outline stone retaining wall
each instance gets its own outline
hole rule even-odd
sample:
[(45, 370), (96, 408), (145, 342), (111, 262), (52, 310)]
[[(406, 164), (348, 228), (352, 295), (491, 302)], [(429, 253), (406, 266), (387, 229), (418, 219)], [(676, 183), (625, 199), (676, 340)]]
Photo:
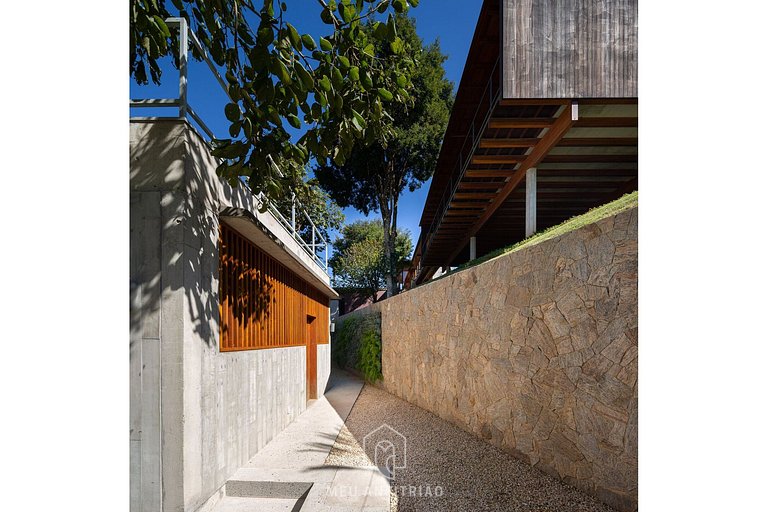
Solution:
[(637, 208), (632, 208), (577, 230), (497, 258), (381, 302), (383, 387), (388, 391), (443, 418), (534, 465), (544, 471), (593, 494), (611, 506), (624, 511), (637, 510)]

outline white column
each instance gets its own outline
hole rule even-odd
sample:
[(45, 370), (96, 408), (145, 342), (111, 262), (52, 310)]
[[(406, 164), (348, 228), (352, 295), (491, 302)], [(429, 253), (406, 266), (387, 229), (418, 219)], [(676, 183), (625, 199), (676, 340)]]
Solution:
[(526, 238), (532, 236), (536, 231), (536, 184), (537, 168), (529, 168), (526, 173), (526, 198), (525, 221), (525, 234)]
[(187, 88), (188, 72), (187, 68), (188, 62), (188, 27), (186, 19), (181, 18), (179, 24), (179, 118), (185, 119), (187, 114)]
[(476, 237), (474, 236), (470, 238), (470, 244), (469, 248), (470, 252), (470, 261), (476, 259), (477, 256), (476, 251)]

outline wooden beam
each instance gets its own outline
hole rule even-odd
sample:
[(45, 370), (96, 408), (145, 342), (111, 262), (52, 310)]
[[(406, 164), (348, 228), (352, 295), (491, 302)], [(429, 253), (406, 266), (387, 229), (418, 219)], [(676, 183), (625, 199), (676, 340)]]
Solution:
[(527, 106), (550, 105), (566, 105), (570, 100), (551, 98), (533, 98), (529, 99), (519, 98), (506, 98), (499, 101), (500, 106)]
[(491, 170), (472, 169), (468, 169), (465, 173), (465, 177), (473, 178), (486, 177), (500, 177), (505, 178), (513, 175), (514, 171), (509, 169)]
[(624, 177), (636, 175), (638, 171), (636, 168), (618, 169), (586, 168), (588, 169), (559, 169), (543, 168), (539, 165), (538, 169), (539, 175), (539, 181), (542, 182), (546, 179), (556, 181), (567, 181), (571, 179), (577, 180), (580, 179), (588, 179), (600, 177)]
[(558, 145), (558, 147), (592, 147), (615, 146), (638, 146), (638, 138), (626, 137), (605, 137), (575, 138), (563, 138)]
[(503, 182), (465, 182), (463, 181), (459, 183), (458, 189), (480, 189), (495, 190), (499, 188), (503, 185)]
[(535, 167), (562, 138), (574, 124), (578, 117), (576, 104), (572, 103), (566, 106), (547, 132), (533, 149), (506, 183), (491, 204), (466, 234), (464, 238), (451, 253), (445, 262), (450, 263), (462, 249), (469, 237), (474, 236), (477, 232), (503, 203), (524, 177), (528, 169)]
[(625, 154), (611, 155), (598, 155), (568, 154), (559, 154), (557, 155), (547, 155), (542, 161), (542, 163), (618, 163), (635, 162), (639, 159), (637, 154), (623, 155)]
[(489, 201), (478, 202), (480, 201), (450, 201), (450, 207), (454, 209), (481, 209), (488, 205)]
[(603, 127), (607, 128), (614, 127), (638, 127), (638, 117), (591, 117), (589, 118), (583, 118), (578, 120), (574, 125), (574, 127)]
[(476, 217), (480, 211), (471, 211), (453, 210), (449, 209), (445, 214), (446, 216), (457, 217)]
[(479, 143), (479, 148), (483, 149), (504, 148), (525, 148), (535, 146), (539, 140), (538, 138), (483, 138)]
[(496, 194), (492, 193), (463, 192), (456, 192), (454, 195), (454, 199), (490, 199), (494, 198)]
[(471, 162), (472, 165), (495, 164), (516, 164), (526, 160), (526, 155), (477, 155), (472, 157)]
[(568, 183), (578, 186), (593, 186), (596, 184), (618, 181), (623, 182), (638, 174), (634, 171), (616, 174), (617, 173), (595, 174), (583, 174), (575, 176), (570, 176), (566, 174), (548, 174), (545, 176), (541, 176), (541, 169), (539, 169), (539, 174), (538, 179), (539, 183), (558, 183), (558, 187)]
[(555, 120), (554, 118), (490, 118), (488, 128), (493, 129), (503, 129), (526, 128), (544, 128), (552, 126)]

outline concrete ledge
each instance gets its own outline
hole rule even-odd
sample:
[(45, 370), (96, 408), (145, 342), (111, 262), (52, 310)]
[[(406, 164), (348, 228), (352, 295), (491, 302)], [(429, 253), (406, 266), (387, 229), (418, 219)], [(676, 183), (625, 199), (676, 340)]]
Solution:
[(222, 222), (226, 223), (278, 261), (283, 264), (306, 281), (314, 285), (330, 298), (338, 299), (339, 295), (326, 281), (327, 275), (322, 274), (314, 262), (310, 263), (303, 261), (310, 257), (298, 251), (303, 249), (289, 248), (252, 212), (243, 208), (227, 207), (218, 212)]

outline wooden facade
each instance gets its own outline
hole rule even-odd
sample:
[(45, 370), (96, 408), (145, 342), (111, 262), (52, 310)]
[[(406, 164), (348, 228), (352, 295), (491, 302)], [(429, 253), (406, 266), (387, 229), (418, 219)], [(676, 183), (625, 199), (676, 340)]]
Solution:
[(298, 346), (313, 347), (317, 344), (329, 344), (329, 308), (327, 296), (280, 263), (228, 225), (221, 223), (219, 245), (220, 253), (219, 264), (220, 298), (219, 302), (220, 318), (220, 351), (233, 351)]
[(503, 75), (503, 98), (598, 98), (637, 97), (638, 60), (637, 41), (637, 0), (502, 0), (502, 31), (501, 52)]
[[(540, 231), (638, 188), (637, 0), (484, 0), (421, 218), (421, 231), (408, 280), (417, 284), (431, 277), (438, 269), (459, 266), (473, 257), (472, 246), (478, 257), (526, 238), (526, 224)], [(525, 177), (532, 168), (537, 176), (536, 194), (526, 194)], [(527, 210), (527, 200), (536, 207)]]

